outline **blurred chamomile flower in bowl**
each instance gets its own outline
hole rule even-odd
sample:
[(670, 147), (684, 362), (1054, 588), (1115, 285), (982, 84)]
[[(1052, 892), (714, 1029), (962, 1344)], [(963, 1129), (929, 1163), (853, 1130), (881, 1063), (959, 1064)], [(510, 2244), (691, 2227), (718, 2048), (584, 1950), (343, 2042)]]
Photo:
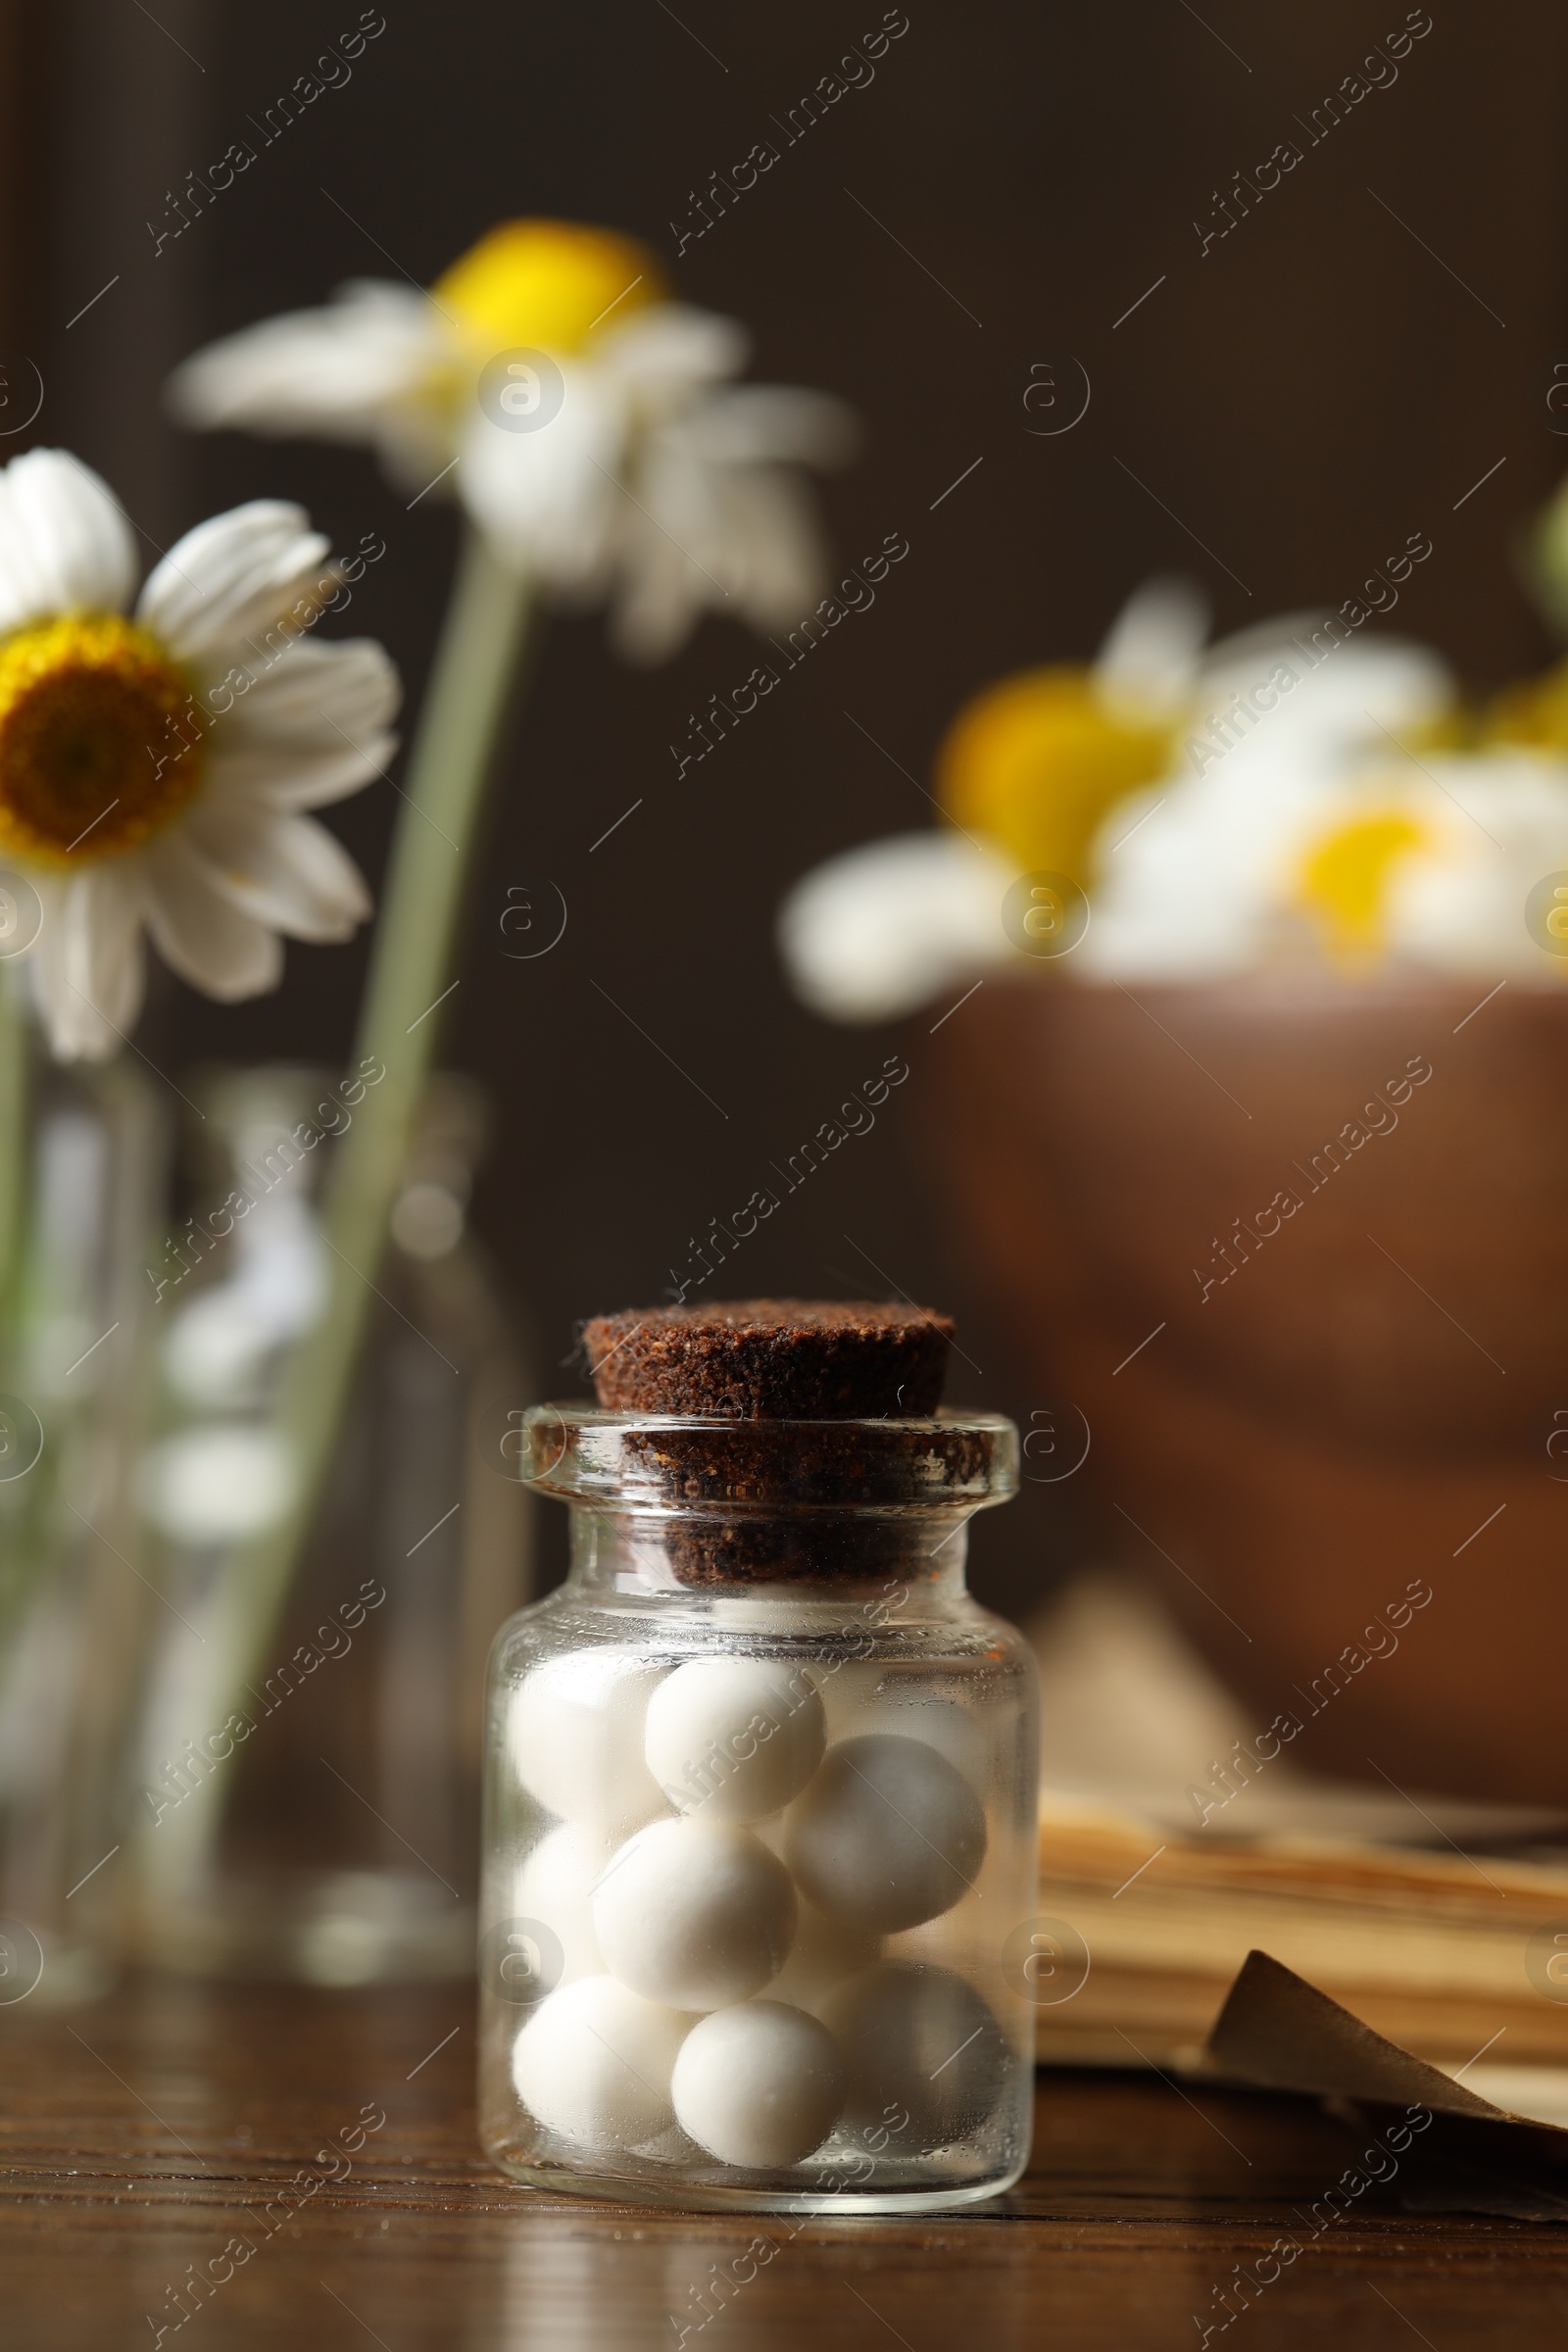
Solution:
[(826, 552), (799, 471), (840, 463), (854, 446), (850, 413), (818, 392), (735, 382), (747, 362), (750, 338), (738, 323), (670, 299), (657, 257), (630, 236), (577, 224), (526, 218), (496, 226), (425, 291), (385, 281), (351, 281), (326, 306), (264, 320), (204, 349), (180, 367), (170, 386), (174, 413), (189, 424), (370, 444), (410, 497), (433, 490), (457, 497), (498, 560), (565, 601), (611, 603), (615, 644), (630, 659), (655, 662), (675, 651), (705, 610), (726, 612), (765, 630), (793, 624), (820, 592)]
[(980, 975), (1031, 969), (1004, 908), (1020, 876), (1063, 880), (1087, 897), (1089, 920), (1074, 954), (1034, 958), (1035, 973), (1092, 983), (1207, 984), (1266, 972), (1366, 981), (1377, 970), (1497, 970), (1544, 987), (1558, 983), (1568, 963), (1525, 922), (1525, 900), (1543, 873), (1568, 867), (1568, 668), (1506, 692), (1481, 714), (1466, 713), (1447, 666), (1429, 649), (1389, 636), (1356, 635), (1316, 613), (1293, 614), (1208, 647), (1202, 600), (1181, 582), (1154, 582), (1133, 597), (1093, 664), (1030, 669), (986, 688), (959, 712), (935, 754), (934, 781), (944, 825), (840, 853), (793, 887), (778, 918), (782, 954), (799, 996), (828, 1017), (857, 1022), (896, 1018)]
[[(907, 1055), (923, 1076), (909, 1100), (948, 1217), (1033, 1394), (1066, 1399), (1093, 1429), (1095, 1475), (1121, 1516), (1116, 1535), (1240, 1703), (1263, 1708), (1301, 1656), (1331, 1656), (1393, 1562), (1446, 1561), (1489, 1529), (1487, 1563), (1462, 1582), (1399, 1691), (1315, 1729), (1321, 1768), (1353, 1779), (1377, 1769), (1451, 1788), (1454, 1722), (1464, 1715), (1466, 1785), (1512, 1798), (1556, 1787), (1550, 1722), (1555, 1657), (1568, 1626), (1555, 1570), (1561, 1501), (1544, 1471), (1542, 1399), (1557, 1396), (1568, 1279), (1560, 1172), (1568, 1146), (1568, 664), (1477, 702), (1430, 648), (1397, 639), (1360, 606), (1291, 614), (1211, 646), (1193, 592), (1156, 584), (1135, 597), (1094, 662), (1004, 678), (962, 709), (934, 757), (935, 827), (848, 850), (797, 882), (780, 911), (781, 949), (798, 996), (831, 1019), (925, 1018)], [(1069, 953), (1033, 954), (1007, 910), (1033, 885), (1080, 892), (1090, 918)], [(1551, 526), (1568, 550), (1568, 506)]]
[(343, 941), (369, 912), (368, 891), (347, 855), (308, 811), (348, 796), (386, 766), (399, 686), (387, 655), (371, 640), (323, 644), (306, 640), (302, 623), (324, 611), (336, 587), (326, 542), (297, 505), (258, 500), (194, 527), (157, 564), (138, 593), (133, 534), (108, 485), (68, 452), (35, 448), (0, 470), (0, 863), (34, 892), (41, 921), (26, 957), (51, 1050), (62, 1059), (112, 1055), (136, 1020), (145, 987), (144, 933), (175, 972), (206, 995), (230, 1003), (273, 988), (282, 974), (282, 939)]

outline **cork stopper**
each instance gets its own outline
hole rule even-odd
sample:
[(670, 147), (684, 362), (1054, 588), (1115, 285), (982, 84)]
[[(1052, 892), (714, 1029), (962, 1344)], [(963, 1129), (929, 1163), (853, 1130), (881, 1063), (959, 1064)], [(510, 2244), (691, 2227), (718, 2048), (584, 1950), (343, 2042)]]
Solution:
[(582, 1335), (599, 1403), (617, 1411), (702, 1415), (756, 1421), (912, 1418), (935, 1414), (941, 1398), (954, 1324), (951, 1319), (915, 1305), (785, 1299), (781, 1298), (631, 1310), (588, 1320)]

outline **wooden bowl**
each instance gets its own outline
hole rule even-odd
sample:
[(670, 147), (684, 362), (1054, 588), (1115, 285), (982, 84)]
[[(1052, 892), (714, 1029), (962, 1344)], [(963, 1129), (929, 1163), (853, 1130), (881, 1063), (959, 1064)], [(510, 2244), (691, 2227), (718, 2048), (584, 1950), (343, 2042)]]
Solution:
[[(927, 1128), (984, 1277), (1042, 1394), (1077, 1404), (1094, 1432), (1088, 1466), (1133, 1559), (1159, 1576), (1190, 1633), (1265, 1729), (1282, 1712), (1302, 1723), (1289, 1752), (1314, 1770), (1480, 1795), (1568, 1804), (1568, 1746), (1557, 1730), (1568, 1646), (1568, 997), (1476, 984), (1365, 989), (1242, 984), (1203, 988), (1076, 987), (1054, 974), (989, 980), (928, 1047)], [(1413, 1587), (1432, 1595), (1392, 1628), (1388, 1612)]]

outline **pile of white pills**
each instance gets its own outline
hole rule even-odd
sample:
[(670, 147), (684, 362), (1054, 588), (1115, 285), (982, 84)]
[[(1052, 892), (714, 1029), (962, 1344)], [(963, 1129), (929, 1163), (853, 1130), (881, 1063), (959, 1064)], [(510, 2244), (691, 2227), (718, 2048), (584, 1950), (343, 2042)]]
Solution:
[(917, 1737), (918, 1710), (899, 1715), (909, 1730), (877, 1729), (830, 1741), (821, 1695), (808, 1670), (784, 1660), (710, 1654), (667, 1671), (632, 1648), (603, 1647), (559, 1657), (534, 1669), (513, 1700), (511, 1762), (524, 1789), (558, 1822), (531, 1848), (516, 1881), (515, 1913), (548, 1927), (563, 1955), (559, 1983), (529, 2015), (513, 2048), (513, 2083), (537, 2123), (588, 2154), (707, 2154), (723, 2165), (767, 2172), (802, 2163), (840, 2126), (857, 2133), (899, 2112), (903, 2153), (927, 2151), (974, 2130), (998, 2101), (1005, 2069), (1005, 2041), (981, 1992), (945, 1967), (883, 1957), (882, 1939), (944, 1915), (967, 1893), (986, 1856), (984, 1807), (951, 1749)]

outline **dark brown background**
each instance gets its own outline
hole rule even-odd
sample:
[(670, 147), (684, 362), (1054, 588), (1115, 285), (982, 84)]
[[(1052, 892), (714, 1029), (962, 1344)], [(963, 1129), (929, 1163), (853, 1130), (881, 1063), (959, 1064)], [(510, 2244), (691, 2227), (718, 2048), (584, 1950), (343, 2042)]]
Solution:
[[(67, 0), (4, 9), (0, 349), (37, 361), (47, 393), (32, 438), (68, 444), (109, 474), (152, 550), (211, 511), (262, 492), (301, 497), (339, 541), (379, 529), (389, 550), (360, 590), (350, 623), (388, 642), (416, 701), (452, 561), (454, 519), (431, 499), (408, 513), (362, 454), (234, 439), (189, 442), (160, 419), (156, 390), (172, 363), (206, 337), (396, 267), (423, 283), (497, 218), (533, 211), (625, 225), (665, 254), (677, 291), (752, 325), (758, 375), (840, 391), (866, 420), (866, 453), (826, 494), (835, 543), (847, 562), (901, 529), (910, 557), (728, 745), (677, 784), (668, 747), (709, 693), (742, 678), (754, 656), (738, 627), (710, 620), (676, 663), (644, 675), (612, 662), (598, 617), (557, 621), (505, 781), (469, 921), (444, 1052), (490, 1083), (500, 1115), (478, 1219), (536, 1324), (551, 1384), (583, 1312), (660, 1297), (692, 1233), (738, 1203), (899, 1041), (915, 1074), (879, 1120), (763, 1227), (722, 1288), (885, 1292), (847, 1235), (903, 1290), (959, 1308), (968, 1354), (957, 1396), (1026, 1415), (1032, 1401), (968, 1288), (961, 1245), (915, 1172), (925, 1019), (905, 1039), (830, 1030), (792, 1004), (771, 948), (772, 912), (789, 880), (829, 852), (924, 821), (932, 744), (961, 699), (1009, 666), (1090, 654), (1126, 593), (1153, 568), (1192, 567), (1226, 629), (1312, 600), (1338, 601), (1414, 529), (1435, 541), (1396, 616), (1486, 684), (1540, 662), (1547, 649), (1514, 581), (1509, 541), (1563, 466), (1544, 400), (1563, 331), (1565, 21), (1545, 0), (1434, 13), (1398, 75), (1315, 147), (1297, 123), (1406, 12), (1341, 1), (1260, 17), (1229, 0), (1076, 9), (999, 0), (922, 7), (877, 67), (678, 263), (669, 223), (880, 20), (880, 8), (560, 5), (385, 0), (386, 32), (202, 218), (155, 257), (147, 223), (358, 17), (358, 7), (162, 0), (156, 9)], [(138, 1042), (170, 1073), (204, 1055), (344, 1057), (365, 956), (292, 946), (283, 990), (237, 1011), (207, 1005), (164, 976)], [(1078, 1488), (1037, 1490), (979, 1537), (986, 1583), (1014, 1604), (1076, 1541)], [(509, 885), (553, 880), (568, 900), (567, 937), (538, 963), (508, 962), (498, 922)], [(1229, 237), (1199, 252), (1217, 190), (1293, 137), (1304, 161)], [(1052, 438), (1022, 405), (1032, 367), (1071, 355), (1094, 386), (1083, 423)], [(373, 876), (399, 804), (377, 785), (331, 818)], [(722, 1118), (587, 983), (613, 996), (728, 1113)], [(592, 856), (588, 847), (638, 795), (645, 806)]]

